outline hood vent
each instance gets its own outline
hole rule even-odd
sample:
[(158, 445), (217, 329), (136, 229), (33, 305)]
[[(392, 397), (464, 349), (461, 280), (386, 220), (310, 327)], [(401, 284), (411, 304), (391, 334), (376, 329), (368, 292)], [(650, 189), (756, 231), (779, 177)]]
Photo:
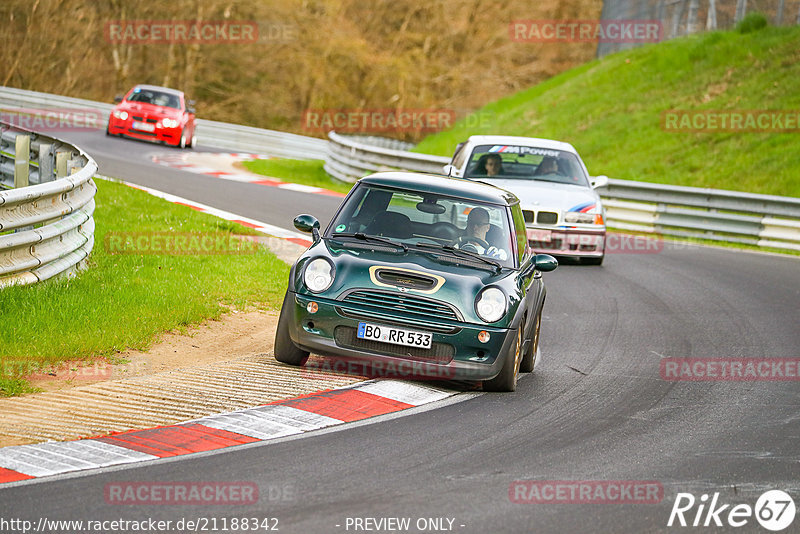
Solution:
[(433, 289), (437, 286), (438, 282), (435, 278), (418, 273), (388, 269), (377, 269), (374, 274), (378, 280), (383, 283), (389, 285), (422, 291), (428, 291)]

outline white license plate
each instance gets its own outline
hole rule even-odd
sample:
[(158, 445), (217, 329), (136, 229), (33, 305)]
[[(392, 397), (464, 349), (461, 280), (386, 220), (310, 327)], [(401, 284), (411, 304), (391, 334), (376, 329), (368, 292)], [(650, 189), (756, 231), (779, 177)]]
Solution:
[(132, 128), (135, 129), (151, 132), (154, 132), (155, 128), (154, 124), (145, 123), (137, 121), (133, 121), (132, 124)]
[(551, 230), (531, 229), (527, 229), (527, 236), (529, 241), (542, 242), (550, 242), (552, 239), (552, 234)]
[(371, 340), (400, 345), (423, 348), (430, 348), (432, 343), (432, 334), (430, 333), (413, 331), (391, 327), (384, 325), (378, 325), (361, 322), (358, 326), (357, 337), (361, 339)]

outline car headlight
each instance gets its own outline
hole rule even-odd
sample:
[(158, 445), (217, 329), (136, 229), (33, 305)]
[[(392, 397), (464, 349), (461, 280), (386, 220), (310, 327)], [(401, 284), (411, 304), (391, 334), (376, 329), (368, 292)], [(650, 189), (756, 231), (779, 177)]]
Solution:
[(128, 114), (126, 111), (122, 111), (115, 110), (113, 113), (114, 117), (122, 120), (126, 120), (128, 118)]
[(166, 118), (162, 120), (162, 125), (169, 128), (172, 127), (177, 127), (178, 125), (178, 120)]
[(476, 300), (475, 308), (476, 312), (481, 319), (488, 323), (492, 323), (501, 319), (506, 312), (507, 304), (507, 300), (505, 294), (499, 289), (495, 287), (489, 287), (480, 292)]
[(327, 260), (323, 258), (316, 258), (308, 263), (304, 271), (303, 278), (305, 284), (309, 291), (316, 293), (322, 292), (326, 290), (332, 285), (334, 277), (334, 272), (333, 265)]
[(594, 224), (596, 219), (596, 214), (592, 213), (574, 212), (567, 212), (564, 217), (564, 221), (568, 223), (575, 223)]

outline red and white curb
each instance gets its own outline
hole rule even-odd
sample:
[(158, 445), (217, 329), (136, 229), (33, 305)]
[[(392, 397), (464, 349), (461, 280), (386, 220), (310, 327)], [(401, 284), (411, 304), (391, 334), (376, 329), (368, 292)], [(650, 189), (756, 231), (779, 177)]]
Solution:
[(174, 425), (132, 431), (106, 436), (66, 442), (48, 442), (30, 445), (12, 446), (0, 449), (0, 484), (18, 482), (83, 470), (101, 468), (216, 450), (294, 435), (401, 411), (455, 396), (458, 392), (427, 385), (388, 379), (375, 379), (339, 388), (322, 391), (260, 406), (207, 417)]
[(153, 162), (162, 165), (188, 172), (212, 176), (223, 179), (269, 186), (306, 193), (319, 194), (344, 198), (345, 194), (318, 187), (286, 182), (276, 179), (237, 170), (233, 167), (233, 163), (258, 159), (275, 159), (269, 156), (249, 153), (217, 153), (197, 152), (195, 153), (173, 154), (156, 154), (150, 157)]
[(251, 228), (255, 230), (293, 243), (308, 248), (313, 242), (304, 234), (287, 230), (253, 219), (222, 210), (200, 203), (154, 189), (109, 177), (96, 175), (97, 178), (120, 183), (139, 190), (172, 203), (185, 206), (197, 211), (209, 214)]

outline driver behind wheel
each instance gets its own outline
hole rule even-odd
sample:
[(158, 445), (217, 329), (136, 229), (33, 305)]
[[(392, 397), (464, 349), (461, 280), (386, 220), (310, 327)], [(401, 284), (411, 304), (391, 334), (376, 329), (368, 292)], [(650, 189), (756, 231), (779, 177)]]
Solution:
[(470, 210), (467, 219), (467, 224), (464, 235), (460, 237), (456, 247), (462, 250), (473, 252), (493, 258), (501, 260), (507, 260), (507, 255), (506, 251), (490, 245), (486, 240), (486, 236), (491, 226), (489, 214), (487, 210), (481, 207), (477, 207)]

